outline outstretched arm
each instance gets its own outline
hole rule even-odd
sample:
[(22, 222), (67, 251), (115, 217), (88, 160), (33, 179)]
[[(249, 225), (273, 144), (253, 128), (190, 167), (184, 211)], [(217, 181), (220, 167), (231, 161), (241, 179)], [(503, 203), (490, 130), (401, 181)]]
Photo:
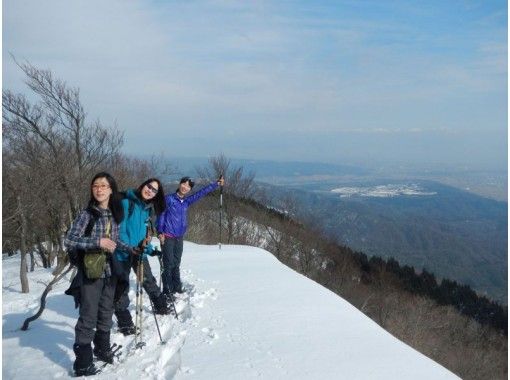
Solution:
[(186, 202), (190, 205), (194, 203), (202, 198), (206, 195), (215, 190), (220, 186), (218, 181), (210, 184), (206, 186), (192, 195), (186, 198)]

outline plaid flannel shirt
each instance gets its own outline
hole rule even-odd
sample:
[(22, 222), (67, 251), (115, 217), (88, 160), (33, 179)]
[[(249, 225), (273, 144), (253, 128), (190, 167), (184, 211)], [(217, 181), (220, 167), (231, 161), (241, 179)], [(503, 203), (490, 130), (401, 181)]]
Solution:
[[(111, 222), (110, 235), (110, 239), (116, 243), (118, 248), (129, 251), (130, 247), (121, 241), (119, 235), (119, 226), (115, 221), (110, 210), (108, 209), (102, 209), (95, 207), (96, 210), (99, 211), (100, 215), (96, 220), (89, 236), (83, 236), (90, 219), (94, 217), (86, 210), (82, 210), (73, 223), (66, 235), (64, 240), (64, 244), (67, 249), (77, 248), (75, 249), (89, 250), (100, 249), (100, 239), (106, 236), (106, 226), (109, 219)], [(106, 273), (108, 276), (112, 273), (109, 264)]]

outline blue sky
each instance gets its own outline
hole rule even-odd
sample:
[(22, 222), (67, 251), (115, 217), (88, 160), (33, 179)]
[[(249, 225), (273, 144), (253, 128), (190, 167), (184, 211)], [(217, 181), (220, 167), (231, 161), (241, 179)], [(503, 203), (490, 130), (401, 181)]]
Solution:
[(3, 87), (24, 92), (23, 77), (8, 53), (42, 68), (48, 68), (71, 85), (79, 87), (91, 122), (98, 118), (106, 125), (117, 124), (125, 133), (125, 152), (164, 152), (170, 156), (205, 156), (223, 153), (230, 157), (373, 164), (383, 162), (426, 164), (430, 162), (490, 169), (507, 167), (507, 3), (503, 1), (207, 1), (45, 1), (3, 0)]

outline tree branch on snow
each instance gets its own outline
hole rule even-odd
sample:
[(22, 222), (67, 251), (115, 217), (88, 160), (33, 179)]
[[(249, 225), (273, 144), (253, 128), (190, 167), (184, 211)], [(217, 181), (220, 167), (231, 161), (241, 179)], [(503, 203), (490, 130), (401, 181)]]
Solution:
[[(53, 288), (53, 286), (59, 282), (63, 277), (74, 268), (70, 265), (66, 266), (68, 267), (63, 266), (55, 275), (53, 279), (46, 287), (41, 296), (39, 309), (36, 314), (26, 319), (25, 320), (21, 328), (22, 331), (27, 331), (29, 327), (29, 324), (39, 318), (42, 314), (46, 306), (46, 298), (48, 294)], [(67, 269), (64, 271), (65, 267)]]

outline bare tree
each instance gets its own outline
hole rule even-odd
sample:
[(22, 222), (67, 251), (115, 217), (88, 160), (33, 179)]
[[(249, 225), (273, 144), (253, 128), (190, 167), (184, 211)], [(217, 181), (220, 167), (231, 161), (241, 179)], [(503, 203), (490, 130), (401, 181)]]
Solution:
[(254, 172), (245, 173), (243, 166), (234, 166), (228, 158), (225, 155), (221, 154), (210, 158), (207, 166), (196, 168), (196, 171), (199, 177), (209, 180), (213, 180), (219, 178), (220, 174), (224, 176), (226, 182), (225, 191), (226, 194), (230, 194), (240, 198), (254, 198), (256, 191), (255, 182), (254, 184), (255, 174)]
[[(218, 156), (210, 158), (207, 166), (196, 169), (198, 176), (204, 179), (211, 180), (217, 179), (220, 175), (224, 176), (226, 185), (224, 187), (224, 202), (222, 206), (222, 214), (224, 217), (222, 221), (223, 226), (219, 226), (219, 228), (225, 227), (226, 233), (226, 243), (232, 243), (235, 236), (240, 234), (246, 226), (246, 220), (239, 218), (239, 211), (241, 206), (240, 201), (244, 199), (250, 199), (254, 197), (256, 193), (256, 188), (254, 182), (255, 174), (251, 172), (247, 174), (244, 171), (243, 167), (236, 167), (232, 165), (231, 161), (222, 154)], [(217, 222), (219, 225), (219, 217)]]
[[(36, 206), (35, 201), (30, 196), (30, 190), (25, 179), (30, 177), (30, 173), (29, 168), (21, 163), (16, 161), (8, 149), (4, 149), (3, 154), (4, 165), (3, 172), (3, 223), (4, 230), (12, 236), (7, 238), (13, 240), (12, 245), (18, 248), (21, 254), (20, 277), (21, 287), (22, 293), (29, 293), (29, 284), (27, 274), (27, 255), (31, 242), (29, 230), (31, 226), (34, 214), (33, 211)], [(34, 189), (34, 194), (38, 191)]]
[[(26, 254), (36, 243), (47, 242), (58, 251), (56, 255), (48, 254), (50, 266), (53, 257), (57, 256), (57, 267), (53, 274), (58, 279), (68, 262), (62, 246), (62, 233), (78, 213), (87, 195), (88, 182), (94, 172), (111, 164), (112, 158), (118, 153), (124, 138), (116, 127), (106, 128), (99, 121), (87, 122), (86, 113), (80, 99), (79, 89), (71, 87), (53, 75), (51, 71), (38, 69), (30, 64), (16, 62), (25, 75), (25, 82), (38, 101), (30, 102), (25, 95), (4, 90), (2, 94), (3, 121), (2, 125), (3, 141), (4, 178), (3, 187), (7, 212), (3, 212), (3, 225), (8, 227), (6, 238), (11, 240), (11, 244), (20, 248), (22, 255), (20, 272), (23, 291), (28, 291), (28, 281), (26, 277)], [(19, 243), (12, 242), (14, 236), (19, 236)]]
[(86, 115), (79, 96), (79, 89), (70, 87), (63, 81), (54, 77), (51, 71), (39, 69), (28, 63), (17, 64), (26, 76), (26, 85), (39, 97), (40, 102), (33, 105), (21, 94), (16, 94), (8, 90), (3, 91), (3, 129), (8, 131), (3, 138), (8, 138), (12, 136), (13, 140), (29, 140), (47, 147), (47, 162), (53, 169), (54, 179), (64, 192), (72, 217), (76, 215), (80, 206), (80, 195), (83, 184), (99, 166), (105, 165), (107, 160), (119, 150), (123, 140), (122, 134), (115, 128), (106, 129), (98, 120), (86, 125)]

